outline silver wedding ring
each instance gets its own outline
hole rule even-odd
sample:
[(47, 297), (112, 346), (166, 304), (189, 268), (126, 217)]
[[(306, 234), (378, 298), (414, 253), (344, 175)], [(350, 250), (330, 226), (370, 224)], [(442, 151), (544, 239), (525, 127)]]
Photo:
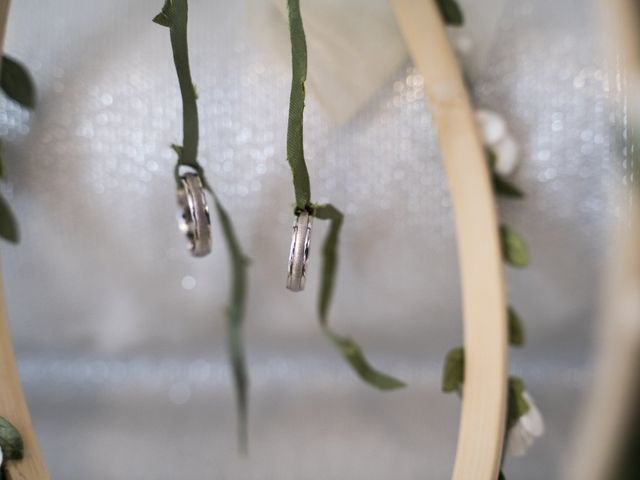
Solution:
[(306, 279), (306, 271), (309, 254), (309, 249), (312, 221), (311, 215), (308, 212), (304, 211), (296, 215), (294, 222), (289, 258), (287, 282), (287, 288), (292, 291), (303, 291)]
[(207, 255), (211, 250), (211, 228), (210, 217), (205, 192), (199, 175), (189, 172), (180, 176), (180, 187), (177, 191), (177, 199), (180, 209), (179, 224), (180, 230), (187, 236), (187, 247), (193, 256), (200, 257)]

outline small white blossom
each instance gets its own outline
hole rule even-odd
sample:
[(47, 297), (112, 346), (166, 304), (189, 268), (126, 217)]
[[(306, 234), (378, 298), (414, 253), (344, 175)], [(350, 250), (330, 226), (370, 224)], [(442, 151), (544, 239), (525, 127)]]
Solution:
[(533, 444), (535, 440), (543, 435), (545, 431), (545, 424), (542, 416), (531, 396), (527, 391), (523, 391), (523, 397), (529, 406), (529, 410), (521, 417), (517, 421), (513, 426), (508, 433), (507, 444), (507, 452), (513, 456), (523, 456)]
[(496, 156), (496, 162), (494, 168), (497, 173), (502, 176), (508, 176), (514, 173), (519, 163), (519, 146), (515, 140), (509, 134), (493, 146), (493, 150)]
[(497, 113), (490, 110), (478, 109), (475, 113), (477, 123), (484, 145), (492, 150), (497, 158), (494, 166), (495, 172), (502, 176), (508, 176), (512, 174), (518, 166), (519, 158), (519, 146), (509, 132), (505, 121), (503, 117)]

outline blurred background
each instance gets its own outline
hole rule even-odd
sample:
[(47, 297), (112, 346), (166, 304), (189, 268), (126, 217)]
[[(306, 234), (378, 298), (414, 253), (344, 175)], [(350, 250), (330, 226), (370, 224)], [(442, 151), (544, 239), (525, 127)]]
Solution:
[[(249, 458), (236, 455), (234, 399), (226, 358), (224, 309), (229, 287), (228, 259), (215, 221), (213, 254), (204, 259), (190, 258), (176, 224), (173, 144), (181, 139), (181, 104), (167, 30), (150, 22), (162, 6), (162, 0), (56, 1), (23, 0), (12, 3), (5, 50), (28, 66), (38, 87), (38, 106), (33, 113), (0, 99), (0, 132), (9, 182), (2, 187), (18, 217), (23, 239), (18, 246), (0, 245), (8, 312), (21, 373), (33, 419), (52, 477), (59, 479), (275, 479), (444, 479), (449, 477), (455, 453), (460, 401), (440, 391), (442, 360), (448, 350), (462, 343), (459, 281), (451, 203), (420, 75), (411, 63), (386, 1), (303, 1), (310, 52), (310, 88), (305, 121), (305, 140), (315, 202), (330, 201), (346, 213), (338, 281), (331, 321), (337, 330), (358, 338), (374, 365), (409, 382), (406, 390), (382, 394), (360, 383), (322, 335), (315, 316), (321, 240), (327, 226), (316, 222), (306, 291), (296, 295), (284, 289), (291, 231), (293, 194), (285, 150), (290, 74), (287, 28), (281, 3), (264, 0), (190, 2), (190, 47), (192, 71), (198, 90), (201, 125), (200, 161), (237, 227), (241, 244), (251, 257), (249, 305), (245, 329), (251, 386)], [(527, 194), (525, 201), (500, 203), (501, 217), (527, 238), (532, 264), (527, 270), (507, 270), (509, 300), (519, 310), (527, 331), (527, 347), (511, 354), (511, 371), (523, 377), (544, 416), (547, 431), (524, 458), (508, 458), (504, 472), (513, 479), (558, 478), (569, 453), (577, 412), (594, 373), (593, 336), (610, 223), (620, 210), (615, 192), (620, 186), (616, 138), (618, 86), (609, 80), (613, 66), (605, 59), (598, 11), (593, 0), (504, 0), (482, 8), (465, 1), (468, 27), (451, 32), (466, 64), (476, 106), (502, 114), (519, 146), (521, 160), (513, 179)]]

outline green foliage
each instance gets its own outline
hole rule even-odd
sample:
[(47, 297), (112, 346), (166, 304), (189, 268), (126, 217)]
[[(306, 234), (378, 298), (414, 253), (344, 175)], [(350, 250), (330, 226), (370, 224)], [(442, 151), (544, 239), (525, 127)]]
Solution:
[(507, 432), (511, 429), (519, 419), (529, 411), (530, 407), (524, 396), (525, 386), (523, 381), (520, 377), (511, 376), (508, 381), (508, 400), (507, 423)]
[(452, 26), (462, 26), (464, 23), (464, 16), (462, 11), (458, 3), (454, 0), (436, 0), (436, 3), (443, 19), (446, 24)]
[(1, 194), (0, 197), (0, 237), (12, 243), (19, 243), (19, 230), (17, 222), (13, 213), (8, 203)]
[(500, 226), (500, 237), (504, 259), (509, 264), (516, 267), (526, 267), (529, 263), (528, 251), (524, 239), (508, 225), (504, 224)]
[(31, 109), (35, 107), (36, 100), (35, 97), (35, 87), (30, 75), (26, 68), (16, 60), (6, 55), (2, 56), (2, 63), (0, 71), (0, 85), (7, 96), (21, 105)]
[(22, 438), (18, 431), (9, 421), (2, 417), (0, 417), (0, 449), (1, 449), (5, 460), (19, 460), (23, 458), (24, 450), (24, 446)]
[(461, 393), (464, 380), (465, 357), (464, 353), (464, 349), (461, 347), (450, 350), (447, 355), (444, 363), (442, 381), (442, 391), (446, 393), (456, 392)]
[(509, 343), (513, 346), (519, 347), (524, 345), (525, 339), (525, 334), (523, 325), (520, 319), (518, 314), (513, 307), (509, 306), (508, 309), (508, 327)]

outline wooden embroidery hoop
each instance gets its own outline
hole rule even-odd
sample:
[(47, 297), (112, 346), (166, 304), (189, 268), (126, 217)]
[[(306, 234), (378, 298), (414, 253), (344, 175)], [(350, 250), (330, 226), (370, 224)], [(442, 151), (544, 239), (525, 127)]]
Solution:
[(461, 72), (448, 40), (442, 19), (434, 1), (424, 0), (389, 0), (416, 66), (424, 78), (425, 93), (437, 128), (442, 156), (448, 179), (455, 215), (463, 300), (464, 324), (465, 370), (464, 394), (456, 457), (452, 479), (457, 480), (495, 480), (498, 476), (502, 457), (506, 414), (507, 384), (507, 329), (505, 285), (496, 207), (487, 162)]
[[(4, 417), (16, 427), (20, 433), (24, 442), (24, 458), (19, 461), (8, 461), (6, 467), (9, 480), (48, 480), (49, 478), (37, 441), (21, 385), (14, 355), (10, 332), (8, 326), (4, 298), (0, 284), (0, 416)], [(3, 49), (7, 20), (9, 9), (10, 0), (0, 0), (0, 53)]]
[[(616, 199), (621, 206), (621, 213), (612, 228), (610, 262), (607, 268), (599, 324), (597, 352), (598, 358), (595, 375), (576, 437), (573, 451), (566, 466), (565, 479), (605, 480), (613, 476), (627, 430), (630, 415), (637, 406), (633, 403), (639, 387), (637, 373), (640, 356), (640, 332), (637, 309), (633, 310), (640, 294), (640, 185), (635, 184), (622, 186)], [(619, 88), (617, 101), (628, 103), (630, 110), (637, 109), (640, 99), (640, 19), (635, 2), (628, 0), (602, 0), (599, 4), (609, 55), (614, 64), (610, 72), (611, 84)], [(640, 131), (640, 126), (634, 126), (636, 132)]]
[[(462, 76), (447, 38), (445, 28), (434, 2), (422, 0), (390, 0), (416, 65), (424, 77), (425, 90), (439, 134), (439, 140), (450, 188), (456, 220), (464, 306), (465, 386), (456, 459), (452, 479), (457, 480), (495, 480), (498, 475), (502, 454), (506, 413), (507, 359), (507, 331), (506, 302), (497, 214), (487, 164)], [(0, 413), (18, 428), (25, 442), (25, 457), (22, 461), (8, 463), (9, 480), (45, 480), (49, 479), (38, 445), (19, 380), (3, 303), (0, 298)], [(9, 0), (0, 0), (0, 44), (4, 36)]]

